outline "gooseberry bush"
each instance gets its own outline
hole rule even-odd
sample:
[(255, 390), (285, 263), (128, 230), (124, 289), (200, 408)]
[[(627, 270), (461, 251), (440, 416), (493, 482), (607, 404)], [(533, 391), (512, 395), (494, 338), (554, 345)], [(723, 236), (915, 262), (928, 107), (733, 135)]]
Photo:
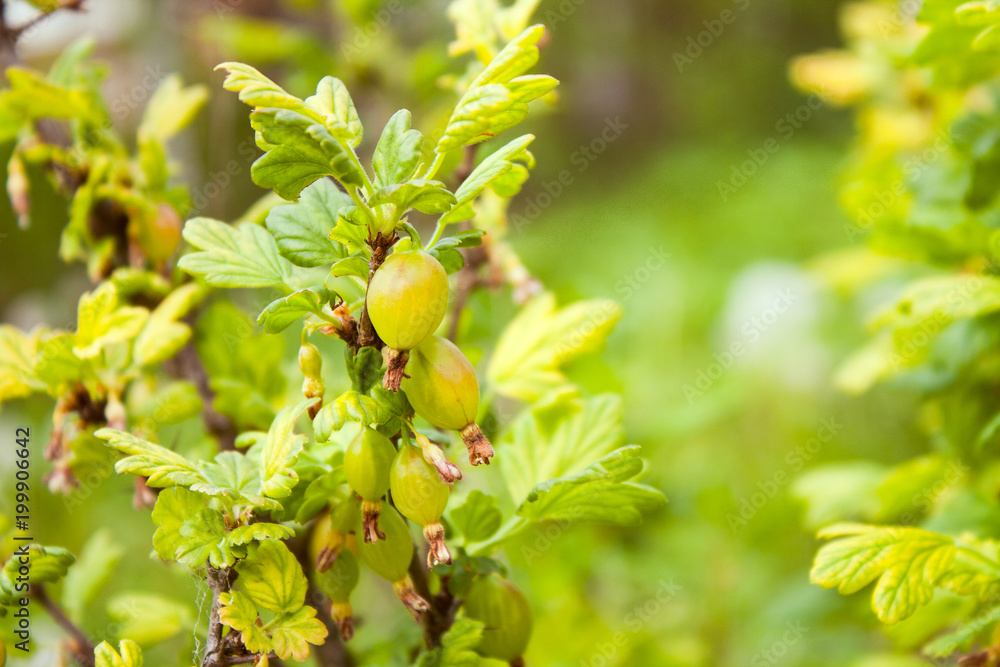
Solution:
[[(632, 525), (665, 501), (661, 492), (639, 482), (644, 466), (639, 447), (626, 444), (619, 396), (585, 396), (563, 371), (568, 362), (599, 347), (621, 313), (617, 305), (596, 299), (561, 307), (527, 272), (505, 237), (507, 209), (533, 168), (532, 135), (498, 138), (524, 120), (535, 101), (552, 102), (556, 79), (533, 73), (545, 28), (530, 24), (531, 1), (505, 6), (457, 1), (449, 11), (458, 32), (452, 55), (474, 54), (461, 74), (442, 80), (458, 103), (423, 134), (405, 108), (390, 116), (373, 147), (365, 149), (362, 119), (344, 82), (326, 75), (307, 98), (294, 95), (247, 63), (223, 62), (224, 87), (247, 105), (259, 155), (250, 173), (254, 183), (271, 191), (233, 223), (190, 215), (190, 197), (169, 158), (167, 142), (195, 118), (209, 91), (167, 77), (148, 103), (134, 143), (118, 137), (100, 90), (103, 70), (83, 43), (70, 48), (45, 74), (17, 66), (7, 70), (9, 87), (0, 93), (0, 139), (14, 144), (7, 189), (24, 226), (31, 223), (32, 179), (47, 178), (68, 197), (68, 220), (59, 245), (64, 259), (86, 261), (94, 287), (80, 297), (75, 330), (0, 328), (0, 402), (47, 395), (54, 403), (46, 480), (50, 492), (68, 494), (67, 508), (80, 484), (107, 484), (108, 468), (134, 479), (133, 507), (151, 509), (153, 557), (190, 571), (210, 593), (194, 632), (195, 662), (205, 667), (252, 663), (475, 665), (522, 664), (532, 631), (532, 605), (509, 572), (503, 552), (544, 522), (595, 522)], [(107, 635), (87, 624), (88, 610), (121, 558), (102, 532), (79, 560), (59, 545), (30, 545), (30, 594), (69, 634), (64, 653), (81, 665), (136, 666), (165, 633)], [(405, 611), (420, 624), (422, 639), (399, 641), (373, 659), (350, 648), (355, 626)], [(469, 291), (488, 287), (520, 308), (500, 331), (465, 308)], [(387, 581), (396, 597), (366, 599), (356, 619), (351, 592), (369, 575)], [(17, 558), (9, 558), (0, 578), (0, 603), (17, 606)], [(266, 299), (250, 327), (240, 308), (248, 297)], [(462, 338), (476, 327), (491, 347), (464, 346)], [(297, 369), (281, 355), (286, 339), (298, 345)]]
[(866, 2), (846, 6), (842, 20), (846, 49), (802, 57), (791, 68), (795, 83), (831, 102), (857, 107), (858, 146), (843, 179), (842, 200), (852, 220), (843, 227), (849, 249), (818, 261), (816, 271), (841, 293), (870, 312), (871, 337), (839, 370), (835, 382), (848, 393), (863, 394), (881, 384), (919, 399), (915, 425), (927, 435), (928, 454), (891, 466), (878, 456), (869, 461), (844, 462), (814, 470), (797, 482), (795, 492), (807, 502), (809, 522), (826, 542), (817, 552), (811, 576), (814, 583), (851, 595), (874, 583), (870, 604), (879, 620), (893, 627), (889, 635), (903, 648), (921, 647), (928, 656), (969, 665), (995, 665), (1000, 655), (1000, 541), (1000, 485), (1000, 413), (997, 344), (1000, 333), (1000, 200), (997, 195), (1000, 178), (1000, 3), (993, 1), (926, 0), (922, 3)]

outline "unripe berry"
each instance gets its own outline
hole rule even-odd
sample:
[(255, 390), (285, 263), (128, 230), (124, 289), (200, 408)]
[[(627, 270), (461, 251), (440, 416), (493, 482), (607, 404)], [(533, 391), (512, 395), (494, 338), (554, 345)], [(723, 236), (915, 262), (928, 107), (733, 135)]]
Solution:
[(317, 572), (323, 572), (332, 566), (347, 543), (348, 536), (352, 533), (359, 516), (359, 503), (352, 497), (341, 500), (331, 512), (322, 516), (318, 519), (312, 538), (311, 551)]
[(530, 606), (526, 597), (514, 584), (495, 573), (476, 578), (464, 599), (464, 607), (468, 616), (484, 623), (483, 637), (476, 651), (483, 655), (511, 662), (523, 655), (531, 635), (533, 622)]
[[(322, 358), (318, 349), (310, 343), (303, 341), (299, 351), (298, 360), (300, 369), (304, 376), (302, 391), (305, 398), (322, 398), (325, 392), (325, 386), (321, 376), (322, 366)], [(318, 401), (309, 407), (310, 418), (314, 419), (321, 407), (323, 401)]]
[(470, 462), (474, 465), (488, 462), (495, 452), (475, 422), (479, 404), (479, 386), (473, 366), (457, 347), (446, 339), (432, 335), (413, 351), (408, 367), (409, 377), (403, 380), (402, 386), (411, 405), (419, 415), (432, 424), (440, 428), (460, 431), (469, 452)]
[(375, 331), (391, 350), (388, 355), (388, 365), (383, 383), (386, 389), (397, 392), (406, 366), (407, 352), (418, 345), (436, 330), (443, 320), (448, 305), (448, 284), (446, 271), (436, 259), (421, 249), (390, 255), (378, 269), (369, 283), (366, 299), (367, 312)]
[(408, 574), (409, 566), (413, 556), (413, 545), (407, 525), (395, 509), (383, 502), (381, 507), (383, 539), (373, 543), (359, 543), (358, 554), (362, 563), (377, 575), (393, 583), (395, 593), (416, 618), (429, 609), (428, 603), (416, 593)]
[(393, 502), (398, 510), (408, 519), (422, 526), (425, 538), (429, 544), (428, 558), (428, 568), (440, 563), (451, 564), (452, 558), (444, 539), (444, 529), (439, 520), (446, 508), (450, 492), (448, 486), (440, 479), (436, 469), (425, 461), (421, 450), (410, 446), (403, 446), (399, 451), (393, 463), (390, 475), (390, 485)]
[(359, 580), (359, 568), (356, 557), (349, 551), (344, 551), (326, 572), (316, 575), (316, 583), (320, 590), (329, 597), (331, 602), (330, 613), (337, 624), (344, 642), (350, 640), (353, 635), (353, 612), (349, 598)]
[(363, 534), (365, 542), (370, 543), (386, 538), (379, 528), (379, 516), (380, 500), (390, 488), (389, 471), (396, 454), (395, 448), (389, 439), (374, 429), (364, 427), (348, 447), (344, 459), (344, 472), (348, 484), (362, 499)]

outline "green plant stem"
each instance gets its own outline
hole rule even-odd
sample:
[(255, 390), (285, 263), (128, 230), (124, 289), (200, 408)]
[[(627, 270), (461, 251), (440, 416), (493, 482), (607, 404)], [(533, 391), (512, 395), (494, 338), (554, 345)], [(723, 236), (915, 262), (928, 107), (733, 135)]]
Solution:
[(525, 530), (531, 524), (530, 520), (518, 516), (514, 516), (502, 525), (493, 536), (485, 541), (479, 543), (468, 549), (469, 554), (473, 556), (480, 556), (487, 555), (503, 542), (516, 536)]
[(423, 175), (423, 178), (431, 180), (443, 164), (446, 153), (435, 153), (435, 158)]

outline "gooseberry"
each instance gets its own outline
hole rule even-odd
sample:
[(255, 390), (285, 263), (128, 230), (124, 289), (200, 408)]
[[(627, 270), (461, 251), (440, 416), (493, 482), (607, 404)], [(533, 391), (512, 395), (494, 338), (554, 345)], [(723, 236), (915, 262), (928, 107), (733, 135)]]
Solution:
[(359, 580), (359, 568), (356, 557), (349, 550), (345, 550), (332, 564), (328, 570), (316, 576), (316, 583), (320, 590), (329, 597), (331, 602), (330, 611), (331, 616), (337, 624), (344, 642), (350, 640), (353, 635), (353, 612), (349, 598)]
[(385, 538), (379, 527), (379, 516), (380, 500), (389, 489), (389, 470), (396, 453), (395, 447), (389, 439), (374, 429), (364, 427), (347, 448), (344, 459), (344, 471), (346, 479), (351, 488), (362, 498), (361, 509), (363, 524), (363, 540), (370, 543)]
[(464, 607), (469, 617), (483, 622), (485, 626), (482, 639), (477, 650), (482, 655), (512, 662), (522, 656), (529, 641), (533, 624), (531, 609), (526, 597), (513, 583), (496, 573), (476, 577), (465, 596)]
[(382, 520), (383, 538), (375, 543), (358, 543), (358, 557), (372, 572), (393, 584), (394, 592), (418, 620), (421, 614), (429, 609), (428, 603), (416, 593), (408, 573), (414, 550), (409, 531), (404, 520), (395, 509), (383, 502), (380, 509)]
[(421, 526), (429, 547), (427, 559), (429, 568), (439, 563), (451, 564), (452, 558), (444, 539), (445, 532), (440, 519), (447, 505), (450, 492), (449, 488), (440, 478), (435, 468), (426, 462), (421, 451), (413, 446), (402, 446), (396, 456), (390, 472), (390, 487), (394, 505), (406, 518)]

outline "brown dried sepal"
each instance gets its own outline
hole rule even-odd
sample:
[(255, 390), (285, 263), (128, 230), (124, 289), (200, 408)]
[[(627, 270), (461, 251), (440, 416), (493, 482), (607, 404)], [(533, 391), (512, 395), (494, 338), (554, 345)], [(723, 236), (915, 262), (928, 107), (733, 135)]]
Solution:
[(405, 367), (409, 359), (409, 353), (404, 350), (397, 350), (389, 347), (386, 355), (387, 369), (383, 378), (383, 387), (387, 390), (395, 392), (399, 391), (403, 377), (410, 377), (405, 374)]
[(476, 423), (472, 422), (460, 431), (461, 435), (469, 453), (469, 458), (472, 465), (489, 464), (491, 459), (494, 455), (494, 450), (490, 442), (484, 435)]
[(370, 501), (364, 500), (362, 503), (362, 518), (364, 538), (365, 543), (374, 543), (381, 539), (386, 539), (385, 533), (380, 530), (378, 526), (378, 521), (381, 511), (381, 504), (377, 501)]
[(445, 532), (443, 526), (439, 523), (432, 523), (424, 526), (423, 532), (429, 548), (427, 557), (428, 567), (432, 568), (439, 563), (452, 564), (452, 557), (445, 541)]

